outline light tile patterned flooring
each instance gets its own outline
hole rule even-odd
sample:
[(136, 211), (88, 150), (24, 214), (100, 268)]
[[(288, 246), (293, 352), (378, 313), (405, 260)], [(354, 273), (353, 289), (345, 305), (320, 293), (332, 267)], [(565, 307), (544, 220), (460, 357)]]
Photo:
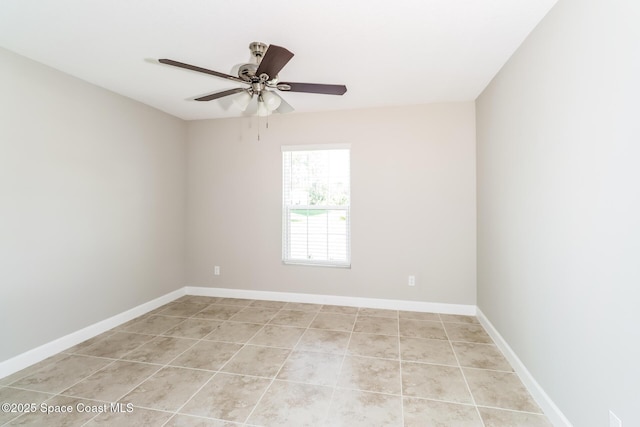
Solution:
[[(6, 378), (0, 379), (0, 402), (35, 404), (36, 412), (23, 414), (0, 411), (0, 425), (69, 426), (296, 426), (356, 427), (395, 426), (497, 427), (504, 426), (551, 427), (510, 366), (475, 317), (401, 311), (254, 300), (186, 296)], [(46, 408), (60, 409), (71, 405), (71, 413), (42, 413), (42, 402)], [(111, 411), (111, 403), (121, 402), (123, 411)]]

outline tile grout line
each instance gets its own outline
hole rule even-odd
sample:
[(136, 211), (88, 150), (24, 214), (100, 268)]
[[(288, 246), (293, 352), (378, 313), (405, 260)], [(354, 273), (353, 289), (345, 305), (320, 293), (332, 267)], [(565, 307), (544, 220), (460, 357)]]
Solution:
[[(165, 425), (176, 416), (183, 407), (216, 376), (219, 371), (216, 371), (211, 374), (210, 378), (201, 385), (185, 402), (174, 411), (172, 411), (172, 415), (162, 425)], [(172, 359), (164, 366), (160, 369), (163, 369), (168, 366), (172, 362), (199, 343), (199, 342), (203, 341), (204, 337), (199, 339), (190, 347)], [(214, 305), (216, 301), (214, 303), (208, 304), (203, 308), (188, 318), (191, 319), (202, 319), (200, 318), (196, 318), (195, 316), (208, 308), (212, 305)], [(153, 375), (145, 379), (141, 384), (150, 379)], [(221, 324), (225, 324), (226, 320), (223, 320)], [(219, 319), (210, 319), (213, 320), (221, 320)], [(134, 387), (129, 393), (135, 389)], [(209, 335), (208, 333), (205, 337)], [(243, 309), (238, 310), (242, 311)], [(181, 322), (180, 324), (185, 323)], [(166, 331), (174, 328), (171, 328)], [(242, 346), (238, 351), (242, 348)], [(233, 355), (237, 354), (237, 352)], [(160, 371), (158, 370), (156, 373)]]
[[(289, 353), (285, 359), (267, 387), (265, 389), (250, 412), (244, 420), (243, 425), (246, 425), (268, 391), (271, 387), (289, 359), (307, 331), (310, 329), (309, 327), (313, 322), (320, 312), (320, 309), (319, 309), (309, 323), (294, 345), (290, 350)], [(286, 307), (286, 303), (278, 312), (279, 313)], [(276, 313), (270, 320), (278, 314)]]
[[(116, 360), (114, 360), (109, 363), (103, 367), (97, 370), (92, 372), (88, 375), (80, 380), (76, 382), (57, 393), (51, 399), (47, 399), (47, 401), (52, 399), (56, 397), (69, 397), (67, 396), (62, 394), (64, 391), (69, 389), (73, 387), (83, 381), (87, 379), (96, 373), (116, 363)], [(92, 420), (100, 414), (96, 414), (92, 417), (86, 422), (81, 425), (83, 425)], [(89, 399), (74, 397), (71, 398), (78, 399), (91, 400), (93, 399)]]
[[(195, 342), (179, 354), (165, 363), (166, 364), (153, 364), (154, 365), (159, 365), (158, 369), (147, 377), (138, 383), (118, 398), (116, 402), (122, 399), (142, 384), (162, 370), (168, 367), (173, 367), (187, 369), (184, 367), (174, 366), (169, 364), (188, 351), (204, 339), (204, 337), (197, 339), (181, 337), (176, 337), (183, 339), (190, 339)], [(151, 363), (134, 361), (125, 359), (122, 358), (158, 337), (177, 338), (175, 337), (162, 335), (165, 333), (177, 327), (190, 319), (201, 319), (195, 317), (195, 316), (213, 304), (207, 304), (201, 309), (187, 317), (182, 321), (175, 325), (170, 327), (158, 334), (153, 336), (154, 338), (144, 342), (130, 351), (124, 354), (117, 360), (126, 361), (133, 363), (142, 363), (151, 364)], [(172, 413), (172, 416), (162, 425), (164, 425), (177, 415), (179, 410), (194, 396), (191, 396), (185, 403), (175, 411), (159, 410), (165, 412)], [(212, 379), (218, 372), (214, 372), (198, 391)], [(154, 315), (162, 316), (162, 310)], [(91, 420), (87, 421), (87, 423), (95, 418), (100, 414), (96, 414)], [(182, 316), (164, 316), (167, 317), (178, 317), (182, 318)], [(135, 405), (136, 407), (145, 408), (144, 406)], [(158, 410), (160, 409), (148, 408), (152, 410)], [(212, 372), (206, 370), (201, 371)], [(141, 321), (145, 319), (140, 319)]]
[(220, 372), (218, 370), (211, 375), (209, 379), (202, 384), (195, 392), (190, 395), (188, 399), (174, 411), (173, 411), (172, 415), (166, 422), (161, 425), (164, 426), (171, 420), (180, 414), (180, 410), (182, 410), (194, 397), (196, 395)]
[(439, 315), (441, 320), (444, 331), (451, 350), (455, 358), (458, 365), (458, 368), (461, 374), (466, 386), (472, 401), (473, 405), (480, 420), (481, 426), (485, 427), (484, 420), (483, 420), (477, 405), (475, 398), (472, 393), (470, 387), (462, 369), (459, 359), (452, 344), (448, 333), (446, 329), (445, 323)]
[(354, 320), (349, 337), (342, 359), (335, 382), (333, 388), (330, 400), (329, 401), (329, 405), (326, 411), (324, 419), (322, 420), (322, 424), (326, 425), (332, 408), (336, 393), (338, 389), (338, 385), (342, 371), (347, 355), (350, 344), (358, 318), (360, 314), (360, 307), (355, 316)]
[[(218, 374), (223, 373), (222, 370), (240, 351), (246, 347), (247, 343), (261, 331), (263, 330), (266, 324), (263, 324), (252, 336), (248, 338), (232, 356), (216, 370), (206, 382), (201, 386), (180, 406), (174, 411), (173, 416), (168, 419), (163, 425), (164, 426), (172, 419), (179, 414), (182, 409), (209, 383), (215, 378)], [(248, 307), (253, 303), (253, 299), (251, 303), (232, 315), (231, 318)], [(226, 323), (230, 319), (225, 319), (222, 324)], [(204, 337), (197, 341), (200, 342), (204, 340)], [(199, 311), (198, 313), (206, 309), (206, 308)], [(170, 361), (175, 360), (178, 356)], [(204, 336), (207, 337), (210, 333)], [(233, 344), (239, 344), (238, 342)]]
[[(207, 305), (207, 306), (190, 316), (186, 317), (182, 316), (162, 314), (156, 310), (162, 307), (159, 307), (147, 313), (143, 314), (132, 320), (140, 321), (147, 317), (152, 316), (175, 317), (179, 317), (184, 318), (185, 321), (191, 319), (197, 320), (218, 321), (226, 322), (227, 321), (235, 322), (229, 319), (208, 318), (200, 317), (195, 317), (195, 315), (206, 309), (209, 305), (222, 305), (228, 307), (237, 307), (240, 305), (228, 304), (221, 304), (217, 301), (209, 303), (199, 303), (188, 300), (181, 300), (183, 301), (173, 300), (165, 305), (176, 304), (187, 304), (191, 303)], [(167, 336), (162, 334), (152, 334), (135, 332), (124, 329), (119, 329), (125, 324), (119, 325), (103, 333), (111, 332), (110, 335), (105, 337), (87, 347), (90, 347), (118, 332), (142, 335), (149, 335), (154, 337), (159, 336)], [(94, 356), (73, 352), (66, 352), (70, 349), (66, 349), (56, 354), (77, 355), (95, 357), (100, 357), (98, 356)], [(17, 378), (9, 384), (2, 384), (2, 386), (9, 386), (13, 383), (33, 374), (26, 374)], [(319, 313), (348, 314), (354, 314), (352, 313), (347, 313), (336, 311), (322, 311), (322, 308)], [(213, 298), (219, 301), (219, 297), (210, 297), (194, 295), (190, 295), (190, 297), (194, 297)], [(51, 361), (39, 368), (39, 370), (57, 362), (58, 361)], [(446, 323), (468, 324), (468, 322), (457, 322), (447, 321)], [(496, 345), (493, 343), (477, 343), (475, 344)], [(427, 320), (407, 318), (413, 320), (427, 321)], [(254, 323), (252, 322), (240, 322), (236, 321), (238, 323)], [(251, 306), (250, 305), (240, 307), (246, 308)], [(373, 316), (367, 315), (371, 317), (383, 317), (381, 316)], [(226, 342), (228, 341), (215, 340), (215, 341)], [(6, 377), (0, 379), (1, 380), (11, 375), (7, 375)], [(262, 301), (260, 300), (250, 300), (253, 301)], [(367, 332), (358, 332), (362, 334)], [(381, 336), (386, 334), (377, 334)], [(468, 342), (466, 341), (457, 341), (460, 342)], [(26, 369), (32, 366), (34, 365), (24, 368)], [(278, 325), (281, 326), (288, 326), (286, 325)], [(324, 305), (318, 304), (322, 307)], [(140, 344), (142, 345), (147, 342)], [(54, 357), (55, 355), (49, 356)], [(127, 323), (132, 321), (128, 321)]]
[[(219, 373), (232, 376), (243, 376), (260, 379), (266, 379), (270, 380), (273, 378), (269, 377), (228, 372), (223, 372), (215, 370), (209, 370), (193, 368), (182, 368), (185, 369), (194, 370), (209, 373), (213, 375)], [(400, 397), (400, 393), (393, 393), (381, 391), (376, 391), (344, 386), (335, 386), (340, 390), (348, 390), (368, 393), (394, 397)], [(53, 397), (63, 397), (79, 399), (102, 403), (110, 403), (110, 401), (94, 398), (89, 398), (65, 394), (56, 394), (45, 392), (37, 392), (50, 395), (45, 401)], [(439, 399), (431, 397), (411, 396), (407, 396), (413, 399), (426, 400), (446, 403), (450, 403), (465, 406), (477, 406), (472, 403), (464, 403), (457, 401), (443, 399)], [(513, 412), (523, 413), (539, 415), (543, 415), (542, 413), (497, 407), (486, 405), (476, 405), (480, 407)], [(307, 382), (288, 379), (284, 380), (280, 379), (280, 381), (303, 385), (307, 385), (325, 387), (334, 387), (324, 384)], [(156, 409), (139, 405), (133, 405), (136, 407), (141, 407), (160, 411), (173, 413), (173, 411)], [(34, 390), (3, 386), (4, 387), (24, 391), (35, 392)], [(182, 414), (196, 417), (216, 419), (215, 418), (190, 414)], [(330, 355), (330, 353), (323, 353), (315, 352), (319, 354)], [(399, 360), (392, 360), (396, 362)]]
[[(412, 360), (403, 360), (403, 361), (415, 364), (426, 365), (438, 366), (447, 367), (457, 367), (461, 368), (478, 370), (494, 372), (500, 373), (513, 374), (513, 371), (508, 371), (493, 369), (480, 368), (469, 366), (464, 366), (458, 363), (457, 365), (453, 365), (441, 363), (427, 362)], [(367, 357), (365, 356), (359, 356), (362, 357)], [(384, 360), (389, 360), (388, 358)]]
[[(169, 366), (171, 362), (197, 344), (201, 340), (194, 340), (195, 342), (181, 353), (164, 364), (157, 364), (159, 368), (142, 380), (134, 385), (134, 386), (120, 396), (120, 397), (114, 400), (118, 402), (141, 385), (163, 369)], [(141, 362), (123, 359), (122, 358), (139, 348), (153, 341), (157, 337), (165, 337), (162, 334), (167, 332), (182, 324), (204, 309), (204, 308), (177, 324), (168, 328), (150, 340), (143, 343), (139, 346), (124, 354), (117, 360), (120, 361), (135, 363), (144, 363), (146, 362)], [(83, 426), (87, 424), (100, 415), (101, 414), (97, 414), (86, 422)], [(174, 414), (162, 425), (165, 425), (175, 414)], [(144, 408), (141, 405), (136, 407)], [(113, 363), (107, 366), (117, 363), (114, 361)], [(162, 411), (166, 413), (171, 411)]]
[(400, 316), (398, 311), (398, 326), (397, 330), (398, 334), (397, 340), (398, 344), (398, 357), (399, 365), (400, 387), (401, 411), (401, 425), (403, 426), (405, 425), (404, 404), (403, 375), (402, 377), (402, 366), (403, 362), (401, 345), (400, 340)]
[[(229, 363), (237, 353), (248, 345), (252, 345), (260, 347), (277, 348), (277, 347), (255, 345), (248, 343), (269, 325), (274, 326), (286, 326), (294, 328), (294, 326), (274, 324), (270, 323), (276, 316), (284, 310), (287, 311), (305, 311), (303, 310), (291, 310), (286, 308), (287, 303), (285, 303), (265, 322), (263, 323), (261, 328), (257, 330), (227, 362), (218, 369), (221, 369)], [(249, 419), (261, 401), (262, 399), (273, 383), (291, 355), (295, 347), (302, 338), (305, 332), (303, 332), (294, 346), (289, 349), (289, 353), (269, 384), (264, 391), (244, 421), (237, 425), (246, 425)], [(259, 378), (269, 379), (268, 377), (264, 377), (228, 372), (218, 372), (236, 376), (247, 376)], [(315, 318), (319, 312), (313, 317)], [(309, 324), (314, 320), (312, 319)], [(308, 329), (308, 326), (305, 331)]]
[[(116, 402), (121, 399), (140, 385), (146, 381), (162, 369), (168, 366), (171, 361), (175, 360), (175, 357), (165, 364), (159, 364), (140, 362), (124, 359), (122, 358), (157, 338), (162, 334), (155, 334), (132, 332), (125, 330), (120, 330), (115, 328), (110, 329), (113, 332), (82, 350), (88, 349), (96, 345), (112, 336), (118, 332), (149, 336), (150, 338), (117, 358), (110, 358), (78, 353), (67, 353), (65, 349), (59, 353), (67, 355), (63, 359), (73, 356), (100, 359), (105, 359), (111, 361), (103, 367), (91, 372), (84, 377), (60, 391), (56, 393), (42, 392), (37, 390), (27, 389), (23, 389), (29, 391), (50, 394), (52, 395), (43, 401), (43, 403), (48, 401), (57, 397), (77, 399), (100, 402), (105, 402), (99, 399), (94, 399), (64, 394), (64, 391), (69, 389), (88, 379), (95, 374), (113, 365), (118, 361), (134, 363), (143, 363), (158, 366), (158, 369), (117, 399)], [(151, 316), (157, 315), (161, 316), (159, 312), (155, 313), (150, 312), (138, 317), (139, 319), (134, 324), (144, 320)], [(166, 329), (162, 333), (166, 332), (183, 323), (187, 320), (193, 317), (195, 313), (177, 324)], [(52, 361), (38, 369), (36, 372), (41, 370), (60, 361)], [(82, 424), (83, 426), (90, 422), (101, 414), (98, 413)], [(200, 340), (194, 340), (194, 343), (180, 354), (184, 353), (197, 344)], [(12, 383), (18, 382), (22, 379), (34, 374), (28, 374), (15, 380)], [(25, 414), (20, 414), (7, 422), (10, 422)], [(178, 317), (182, 318), (182, 316), (162, 316), (165, 317)], [(203, 307), (198, 313), (207, 307)], [(14, 388), (21, 389), (16, 387), (11, 387)]]
[(496, 410), (506, 412), (510, 412), (534, 415), (547, 417), (545, 416), (547, 415), (543, 412), (534, 412), (521, 410), (511, 409), (493, 406), (485, 405), (477, 405), (479, 409), (480, 408), (484, 408)]
[[(16, 417), (11, 418), (2, 424), (0, 424), (0, 427), (8, 426), (9, 424), (25, 414), (26, 413), (17, 413)], [(40, 404), (45, 403), (49, 401), (57, 396), (56, 394), (46, 393), (47, 394), (52, 394), (47, 399), (43, 400)], [(32, 390), (26, 390), (29, 391), (34, 391)], [(40, 392), (43, 393), (45, 392)]]
[[(166, 367), (172, 367), (195, 370), (210, 373), (210, 378), (175, 411), (171, 411), (136, 405), (136, 407), (172, 414), (162, 425), (166, 425), (178, 415), (192, 416), (189, 414), (179, 414), (181, 410), (208, 384), (220, 373), (241, 376), (245, 374), (222, 371), (237, 354), (248, 346), (282, 349), (290, 350), (273, 378), (247, 375), (251, 377), (270, 379), (269, 385), (265, 389), (247, 417), (243, 424), (211, 417), (192, 415), (196, 418), (228, 422), (248, 426), (250, 418), (254, 413), (301, 341), (303, 336), (310, 330), (343, 332), (347, 331), (337, 329), (315, 328), (311, 327), (320, 314), (354, 314), (329, 311), (322, 311), (323, 304), (316, 304), (321, 308), (311, 311), (315, 314), (295, 343), (292, 348), (249, 343), (269, 325), (285, 328), (303, 328), (293, 325), (281, 325), (268, 323), (278, 314), (284, 310), (309, 312), (309, 310), (301, 310), (294, 308), (286, 308), (287, 302), (271, 315), (268, 320), (255, 323), (250, 320), (233, 320), (239, 313), (248, 312), (253, 308), (258, 309), (274, 309), (270, 307), (252, 306), (257, 300), (247, 300), (249, 305), (231, 304), (218, 298), (207, 304), (201, 303), (204, 307), (186, 317), (179, 314), (163, 314), (162, 311), (169, 310), (169, 306), (139, 317), (138, 323), (152, 316), (183, 319), (178, 323), (157, 334), (124, 330), (112, 328), (112, 332), (96, 342), (77, 351), (85, 351), (117, 333), (144, 335), (151, 337), (117, 358), (113, 358), (63, 351), (59, 353), (64, 356), (61, 360), (65, 359), (70, 356), (76, 356), (106, 360), (108, 364), (92, 372), (58, 393), (53, 393), (15, 387), (11, 385), (44, 369), (59, 362), (55, 360), (45, 364), (33, 372), (16, 378), (9, 384), (3, 384), (0, 389), (5, 388), (41, 393), (49, 396), (42, 402), (47, 402), (57, 397), (71, 398), (92, 401), (105, 402), (99, 399), (93, 399), (64, 394), (64, 391), (73, 387), (99, 372), (112, 367), (117, 361), (144, 364), (158, 368), (119, 397), (116, 401), (120, 400)], [(176, 335), (164, 335), (169, 331), (192, 319), (215, 322), (219, 322), (219, 326), (228, 323), (261, 325), (244, 343), (206, 339), (210, 332), (199, 338), (195, 338)], [(184, 366), (171, 365), (171, 363), (189, 351), (201, 342), (226, 342), (234, 344), (241, 344), (238, 350), (221, 365), (217, 370), (201, 369)], [(526, 411), (482, 405), (478, 405), (472, 393), (458, 356), (453, 345), (457, 342), (496, 347), (495, 342), (477, 342), (469, 340), (460, 340), (452, 341), (446, 328), (446, 324), (459, 325), (478, 325), (472, 322), (444, 320), (440, 313), (435, 313), (440, 320), (436, 321), (420, 319), (406, 318), (415, 321), (438, 323), (443, 326), (447, 342), (455, 357), (457, 364), (456, 368), (460, 370), (471, 398), (472, 403), (468, 404), (437, 399), (418, 397), (416, 399), (456, 404), (474, 407), (484, 427), (484, 421), (480, 413), (479, 408), (486, 408), (517, 413), (528, 414), (545, 417), (544, 413)], [(161, 337), (193, 340), (192, 344), (167, 362), (163, 364), (124, 359), (129, 354)], [(331, 408), (339, 390), (352, 390), (360, 392), (370, 392), (359, 388), (343, 387), (338, 386), (354, 333), (356, 323), (360, 317), (372, 317), (380, 319), (391, 319), (386, 316), (376, 316), (369, 313), (361, 314), (362, 308), (358, 308), (355, 314), (346, 348), (345, 347), (337, 378), (331, 392), (331, 396), (324, 420), (326, 422), (331, 412)], [(227, 319), (214, 318), (194, 317), (213, 305), (218, 306), (240, 308)], [(404, 425), (404, 391), (402, 385), (402, 367), (403, 359), (401, 353), (400, 311), (396, 309), (398, 356), (400, 379), (400, 393), (402, 422)], [(495, 369), (488, 369), (471, 366), (467, 369), (513, 374), (515, 372)], [(416, 361), (406, 361), (411, 363), (455, 367), (450, 365)], [(190, 301), (186, 300), (178, 302), (174, 301), (166, 305), (190, 303), (199, 304), (198, 300)], [(324, 386), (321, 384), (312, 384), (302, 381), (285, 380), (293, 383), (317, 386)], [(369, 359), (394, 360), (382, 357), (366, 356), (358, 356)], [(98, 413), (82, 424), (83, 426), (91, 422), (101, 414)], [(393, 396), (398, 394), (371, 391), (371, 393)], [(24, 414), (19, 415), (5, 422), (3, 426), (14, 421)], [(376, 333), (360, 332), (364, 334), (387, 336), (395, 336)], [(412, 337), (419, 339), (427, 340), (426, 338)]]

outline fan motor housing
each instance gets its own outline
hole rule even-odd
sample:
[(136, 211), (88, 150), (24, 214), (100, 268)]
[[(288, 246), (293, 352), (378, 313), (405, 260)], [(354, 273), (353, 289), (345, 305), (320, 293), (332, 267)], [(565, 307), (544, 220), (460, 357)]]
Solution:
[(238, 72), (238, 76), (242, 79), (248, 82), (252, 82), (252, 77), (255, 77), (255, 74), (257, 70), (258, 66), (257, 64), (247, 63), (248, 64), (243, 64), (239, 67)]
[(266, 84), (270, 86), (275, 86), (278, 81), (278, 76), (265, 80), (263, 76), (257, 76), (256, 73), (258, 68), (258, 64), (247, 63), (240, 66), (238, 70), (238, 76), (242, 79), (250, 83), (255, 83), (260, 82)]

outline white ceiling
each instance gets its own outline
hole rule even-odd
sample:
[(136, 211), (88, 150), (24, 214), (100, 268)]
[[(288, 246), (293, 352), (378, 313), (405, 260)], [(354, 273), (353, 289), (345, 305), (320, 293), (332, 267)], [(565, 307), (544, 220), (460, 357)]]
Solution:
[(227, 98), (209, 102), (192, 101), (195, 96), (241, 86), (234, 82), (157, 63), (158, 58), (168, 58), (227, 73), (234, 65), (250, 61), (249, 42), (258, 41), (285, 47), (296, 54), (280, 73), (280, 81), (345, 84), (349, 90), (344, 96), (286, 93), (282, 96), (299, 112), (461, 101), (468, 101), (476, 98), (519, 45), (557, 0), (330, 0), (316, 1), (294, 0), (272, 0), (268, 2), (216, 0), (0, 0), (0, 46), (97, 85), (187, 120), (238, 116), (242, 115)]

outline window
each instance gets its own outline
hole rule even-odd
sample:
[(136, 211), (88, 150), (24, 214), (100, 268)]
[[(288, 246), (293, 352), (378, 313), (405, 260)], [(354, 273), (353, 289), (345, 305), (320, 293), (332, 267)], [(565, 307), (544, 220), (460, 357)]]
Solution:
[(348, 145), (317, 145), (313, 146), (282, 146), (283, 158), (283, 263), (346, 267), (350, 267), (350, 150)]

